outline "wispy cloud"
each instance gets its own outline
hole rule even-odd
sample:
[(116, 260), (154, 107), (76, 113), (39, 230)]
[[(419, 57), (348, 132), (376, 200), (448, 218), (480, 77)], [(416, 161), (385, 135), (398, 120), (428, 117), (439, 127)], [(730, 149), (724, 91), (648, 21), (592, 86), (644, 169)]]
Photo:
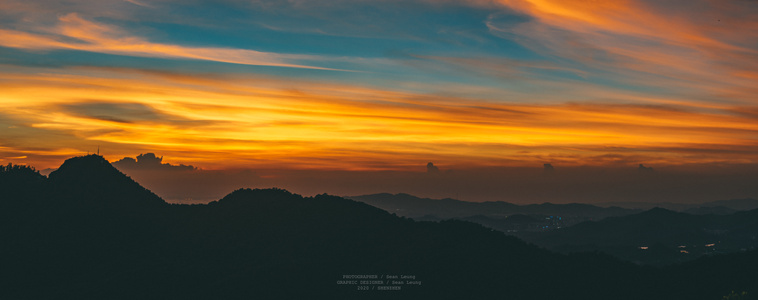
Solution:
[(173, 44), (155, 43), (133, 35), (117, 27), (84, 19), (74, 12), (60, 17), (57, 26), (50, 28), (41, 28), (39, 33), (5, 29), (0, 29), (0, 34), (3, 38), (0, 42), (0, 46), (33, 50), (50, 50), (63, 49), (131, 56), (187, 59), (212, 61), (248, 65), (271, 66), (298, 68), (330, 70), (334, 69), (298, 64), (297, 60), (319, 60), (317, 56), (272, 53), (243, 49), (205, 47), (192, 47)]
[[(754, 85), (747, 74), (758, 67), (758, 49), (748, 41), (758, 38), (758, 23), (751, 16), (758, 12), (758, 4), (751, 1), (710, 1), (662, 2), (638, 0), (630, 1), (605, 1), (583, 2), (542, 0), (536, 1), (503, 0), (499, 1), (471, 1), (477, 5), (498, 5), (528, 16), (528, 20), (522, 22), (502, 21), (499, 13), (493, 13), (486, 23), (492, 33), (503, 38), (516, 41), (548, 57), (557, 57), (581, 65), (590, 72), (610, 72), (617, 81), (653, 86), (659, 85), (681, 85), (706, 90), (710, 96), (726, 90), (746, 88)], [(736, 101), (746, 101), (744, 93), (741, 97), (731, 97)], [(746, 74), (748, 78), (735, 77), (735, 74)]]
[(132, 0), (123, 0), (125, 1), (139, 6), (151, 8), (153, 8), (155, 7), (151, 5), (143, 2), (142, 1)]

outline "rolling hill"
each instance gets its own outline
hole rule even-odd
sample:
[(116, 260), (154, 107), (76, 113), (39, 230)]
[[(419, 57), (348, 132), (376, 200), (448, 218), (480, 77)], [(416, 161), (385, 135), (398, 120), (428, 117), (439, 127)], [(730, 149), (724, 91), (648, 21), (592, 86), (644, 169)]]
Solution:
[[(735, 255), (710, 257), (679, 266), (660, 268), (641, 267), (598, 253), (564, 255), (551, 252), (477, 224), (463, 221), (417, 222), (356, 201), (328, 195), (304, 197), (279, 189), (239, 189), (217, 201), (202, 205), (169, 205), (113, 168), (99, 155), (71, 158), (47, 178), (25, 168), (0, 172), (0, 188), (5, 192), (1, 200), (3, 254), (0, 258), (4, 280), (0, 298), (13, 299), (75, 298), (80, 299), (329, 299), (358, 298), (409, 299), (717, 299), (733, 290), (756, 294), (758, 255), (755, 251)], [(387, 275), (398, 276), (398, 283)]]

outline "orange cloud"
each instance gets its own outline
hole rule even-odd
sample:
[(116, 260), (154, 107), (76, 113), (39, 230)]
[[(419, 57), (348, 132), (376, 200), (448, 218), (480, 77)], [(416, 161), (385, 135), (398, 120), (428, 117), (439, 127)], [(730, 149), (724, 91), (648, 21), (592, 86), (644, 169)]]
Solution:
[[(45, 148), (51, 153), (98, 145), (107, 145), (107, 153), (115, 159), (142, 151), (157, 151), (179, 163), (191, 164), (205, 168), (254, 167), (337, 169), (409, 169), (431, 160), (450, 166), (533, 165), (549, 160), (567, 165), (649, 162), (669, 164), (758, 161), (758, 151), (736, 151), (727, 157), (722, 149), (757, 149), (754, 137), (758, 130), (754, 115), (737, 113), (744, 109), (704, 109), (672, 105), (656, 106), (596, 104), (544, 104), (498, 103), (468, 98), (435, 96), (350, 85), (269, 77), (229, 77), (218, 79), (193, 75), (111, 68), (71, 68), (60, 74), (0, 74), (4, 114), (19, 120), (11, 122), (49, 135)], [(5, 152), (9, 156), (26, 155), (36, 144), (29, 140), (16, 140)], [(617, 153), (611, 161), (606, 155)]]
[(752, 1), (687, 1), (682, 3), (638, 0), (615, 1), (500, 0), (496, 1), (470, 1), (476, 5), (499, 5), (529, 16), (531, 20), (522, 23), (500, 22), (501, 13), (493, 13), (486, 23), (493, 34), (516, 41), (548, 57), (560, 57), (583, 65), (589, 77), (613, 74), (613, 78), (628, 85), (633, 84), (647, 87), (697, 89), (703, 96), (718, 97), (728, 93), (730, 97), (720, 100), (748, 103), (754, 93), (754, 81), (749, 74), (758, 67), (758, 49), (748, 41), (758, 40), (758, 24), (753, 17), (758, 11), (758, 7)]

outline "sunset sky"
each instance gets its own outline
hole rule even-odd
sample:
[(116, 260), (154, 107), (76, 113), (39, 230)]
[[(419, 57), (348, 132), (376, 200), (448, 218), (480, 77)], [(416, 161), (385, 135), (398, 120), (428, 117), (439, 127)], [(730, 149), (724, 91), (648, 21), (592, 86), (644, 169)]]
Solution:
[(754, 166), (758, 158), (758, 2), (745, 0), (707, 1), (411, 0), (254, 1), (84, 0), (54, 1), (2, 0), (0, 6), (0, 163), (30, 164), (40, 169), (57, 167), (67, 158), (99, 150), (110, 161), (149, 152), (163, 156), (166, 163), (192, 165), (204, 170), (276, 170), (386, 172), (426, 172), (427, 161), (444, 170), (509, 167), (597, 167), (632, 168), (643, 164), (661, 169), (706, 166)]

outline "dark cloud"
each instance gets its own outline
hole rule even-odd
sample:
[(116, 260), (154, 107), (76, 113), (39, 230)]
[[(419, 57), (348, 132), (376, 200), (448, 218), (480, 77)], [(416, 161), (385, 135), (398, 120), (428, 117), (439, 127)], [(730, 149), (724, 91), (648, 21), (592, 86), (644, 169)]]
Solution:
[(125, 157), (112, 163), (112, 165), (161, 197), (166, 201), (173, 202), (193, 203), (214, 201), (239, 188), (256, 187), (261, 187), (259, 177), (251, 170), (202, 170), (191, 165), (163, 163), (163, 156), (158, 156), (153, 153), (145, 153), (134, 157)]
[(440, 171), (438, 167), (436, 166), (431, 162), (429, 162), (426, 167), (428, 173), (439, 173)]
[(86, 103), (65, 104), (60, 106), (63, 110), (78, 116), (121, 123), (132, 123), (142, 121), (158, 121), (167, 119), (171, 119), (171, 116), (160, 113), (151, 107), (140, 103), (121, 103), (99, 102), (84, 102)]
[(191, 165), (183, 165), (185, 164), (174, 165), (167, 163), (162, 163), (163, 157), (158, 157), (153, 153), (139, 154), (136, 158), (126, 157), (112, 163), (115, 167), (121, 170), (152, 170), (175, 171), (193, 171), (198, 169)]
[(145, 104), (132, 102), (119, 102), (91, 101), (87, 100), (82, 102), (70, 104), (63, 104), (59, 106), (61, 110), (70, 114), (81, 117), (119, 123), (153, 123), (166, 124), (175, 126), (190, 127), (210, 125), (220, 123), (217, 121), (199, 120), (195, 120), (163, 112), (155, 108)]

